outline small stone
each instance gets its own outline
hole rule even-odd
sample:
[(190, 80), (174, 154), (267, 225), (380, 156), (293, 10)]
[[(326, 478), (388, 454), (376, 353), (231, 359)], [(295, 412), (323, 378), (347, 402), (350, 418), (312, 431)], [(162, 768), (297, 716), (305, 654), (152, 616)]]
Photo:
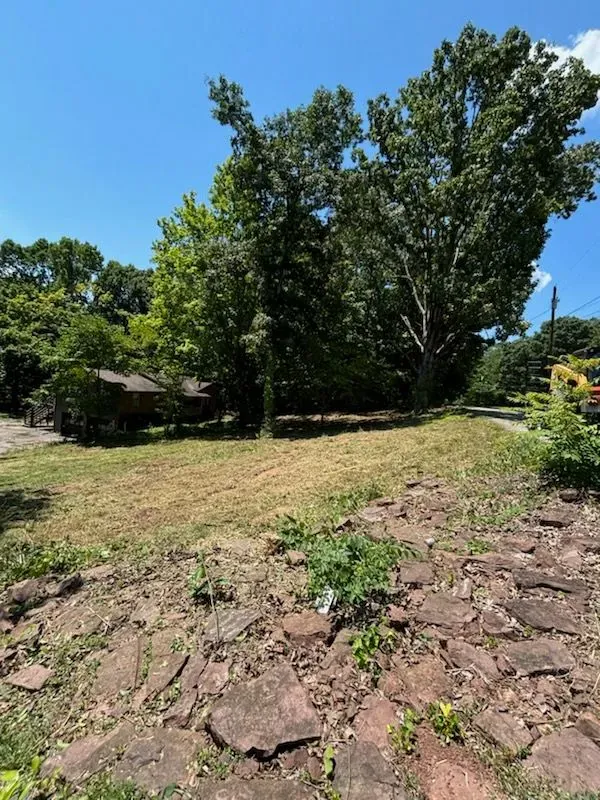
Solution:
[(224, 689), (229, 680), (229, 673), (231, 666), (230, 660), (222, 662), (210, 662), (203, 671), (198, 679), (197, 686), (199, 695), (217, 695)]
[(470, 600), (472, 595), (473, 587), (473, 581), (469, 578), (465, 578), (457, 583), (452, 591), (452, 595), (462, 600)]
[(405, 628), (409, 621), (409, 617), (405, 609), (399, 606), (392, 605), (387, 608), (387, 616), (390, 626), (396, 630)]
[(10, 633), (10, 642), (13, 644), (23, 645), (28, 647), (32, 647), (36, 644), (40, 637), (42, 632), (42, 625), (38, 622), (33, 622), (26, 620), (21, 620)]
[(426, 562), (411, 561), (413, 562), (405, 562), (400, 565), (399, 576), (399, 580), (401, 583), (414, 585), (418, 586), (429, 585), (433, 584), (434, 580), (433, 570), (430, 564)]
[(122, 758), (117, 764), (113, 773), (115, 780), (124, 782), (131, 780), (138, 786), (150, 793), (160, 793), (170, 786), (189, 787), (195, 774), (194, 763), (198, 751), (204, 740), (202, 734), (171, 728), (166, 729), (156, 728), (146, 736), (135, 739), (129, 744)]
[(0, 650), (0, 665), (1, 665), (8, 661), (16, 655), (17, 651), (14, 649), (6, 647), (2, 647)]
[(223, 611), (218, 610), (212, 614), (209, 618), (205, 632), (205, 637), (208, 642), (230, 642), (237, 638), (240, 634), (260, 617), (260, 612), (254, 609), (232, 609)]
[(481, 613), (482, 628), (485, 634), (491, 636), (508, 636), (513, 635), (514, 631), (510, 624), (505, 619), (502, 615), (494, 611), (488, 610)]
[(385, 507), (375, 506), (368, 506), (357, 513), (357, 517), (364, 522), (371, 523), (377, 523), (385, 521), (389, 516)]
[(97, 671), (93, 689), (93, 693), (97, 696), (108, 697), (116, 697), (121, 691), (130, 691), (137, 687), (142, 664), (145, 645), (143, 637), (137, 637), (126, 642), (115, 650), (105, 655), (100, 664)]
[(38, 602), (46, 597), (43, 580), (38, 578), (29, 578), (21, 581), (10, 586), (6, 592), (9, 604), (24, 605)]
[(574, 488), (566, 488), (560, 490), (558, 494), (560, 499), (564, 502), (571, 503), (577, 502), (579, 500), (580, 496), (579, 490)]
[(48, 776), (56, 772), (68, 782), (77, 783), (97, 773), (118, 756), (120, 750), (130, 742), (134, 734), (134, 727), (130, 722), (126, 721), (116, 727), (106, 735), (90, 735), (76, 740), (58, 755), (47, 759), (42, 766), (42, 776)]
[(82, 571), (80, 574), (84, 582), (107, 581), (113, 578), (116, 574), (116, 570), (114, 566), (110, 564), (101, 564)]
[(548, 508), (539, 512), (539, 524), (546, 527), (565, 528), (572, 524), (576, 518), (576, 512), (573, 508)]
[(507, 645), (505, 655), (509, 662), (517, 673), (517, 677), (522, 676), (542, 674), (558, 674), (567, 672), (575, 667), (576, 662), (566, 646), (561, 642), (550, 639), (540, 639), (523, 642), (517, 642)]
[(520, 552), (527, 554), (533, 553), (537, 545), (537, 541), (534, 539), (525, 538), (521, 539), (514, 539), (509, 542), (514, 548)]
[(472, 722), (480, 730), (493, 742), (500, 747), (516, 753), (532, 744), (533, 738), (526, 727), (508, 713), (502, 713), (489, 709), (477, 715)]
[(589, 589), (587, 585), (584, 581), (567, 579), (563, 577), (548, 574), (537, 570), (521, 569), (517, 569), (513, 571), (513, 579), (518, 587), (530, 589), (541, 587), (549, 588), (553, 590), (567, 593), (578, 594), (585, 596), (589, 596)]
[(561, 608), (556, 602), (548, 602), (537, 599), (519, 599), (505, 604), (507, 611), (521, 623), (543, 631), (550, 631), (554, 630), (565, 633), (574, 634), (580, 633), (580, 626), (572, 616)]
[(309, 646), (314, 644), (319, 641), (325, 641), (331, 636), (331, 624), (324, 615), (311, 611), (306, 611), (299, 613), (286, 615), (282, 621), (282, 625), (283, 629), (289, 638), (297, 645)]
[(188, 658), (188, 654), (180, 652), (173, 652), (164, 656), (160, 656), (152, 661), (149, 672), (146, 687), (148, 699), (154, 697), (164, 691), (179, 674), (183, 668)]
[(404, 520), (391, 519), (387, 521), (385, 527), (386, 534), (401, 543), (406, 545), (412, 550), (426, 557), (429, 551), (426, 541), (431, 535), (430, 529), (421, 526), (407, 525)]
[(256, 778), (252, 780), (240, 780), (237, 776), (226, 780), (207, 783), (202, 782), (202, 800), (283, 800), (310, 800), (314, 795), (312, 790), (298, 782), (281, 779)]
[(505, 571), (511, 571), (516, 568), (520, 567), (523, 563), (522, 559), (515, 555), (493, 552), (490, 552), (479, 555), (466, 556), (466, 562), (478, 570), (488, 574)]
[(424, 603), (418, 611), (416, 617), (418, 621), (427, 624), (437, 625), (448, 628), (459, 628), (475, 619), (476, 613), (470, 604), (448, 593), (439, 592), (427, 596)]
[(382, 751), (389, 745), (387, 727), (397, 722), (396, 706), (387, 699), (372, 694), (365, 702), (365, 708), (359, 712), (354, 721), (354, 727), (357, 740), (372, 742)]
[(600, 746), (600, 718), (590, 711), (585, 711), (578, 719), (575, 726), (581, 733), (593, 741), (596, 745)]
[(416, 664), (405, 668), (399, 672), (399, 676), (405, 688), (405, 701), (419, 710), (423, 710), (431, 703), (442, 698), (447, 698), (452, 690), (452, 684), (439, 659), (434, 656), (426, 656)]
[(568, 728), (550, 734), (539, 739), (533, 746), (531, 755), (523, 764), (537, 776), (555, 782), (560, 789), (568, 793), (598, 792), (600, 788), (600, 748), (575, 728)]
[(479, 649), (464, 641), (460, 640), (450, 640), (447, 644), (447, 651), (451, 661), (457, 668), (465, 670), (471, 670), (484, 676), (487, 680), (494, 681), (501, 677), (494, 660), (491, 655), (484, 650)]
[(321, 780), (323, 776), (323, 770), (322, 763), (316, 756), (311, 756), (307, 763), (307, 771), (313, 781), (317, 782)]
[(298, 748), (282, 755), (280, 759), (281, 765), (284, 770), (292, 770), (301, 769), (306, 766), (309, 757), (306, 748)]
[(197, 699), (197, 690), (193, 688), (183, 693), (170, 709), (166, 713), (164, 717), (164, 722), (166, 727), (173, 727), (184, 728), (188, 723), (190, 719), (192, 711)]
[(490, 785), (477, 774), (467, 767), (454, 763), (448, 759), (436, 762), (431, 773), (428, 795), (428, 800), (491, 800), (497, 796)]
[(373, 743), (364, 741), (345, 745), (336, 750), (335, 757), (335, 771), (333, 785), (342, 800), (354, 800), (359, 798), (373, 800), (405, 800), (405, 794), (390, 766)]
[(37, 691), (41, 690), (50, 677), (54, 674), (52, 670), (38, 664), (34, 664), (9, 675), (3, 680), (8, 684), (31, 691)]
[(562, 552), (560, 558), (560, 562), (566, 567), (573, 570), (579, 570), (583, 563), (583, 559), (580, 553), (577, 549), (567, 549)]
[(216, 740), (246, 754), (256, 754), (264, 758), (272, 756), (279, 747), (292, 745), (319, 739), (321, 734), (321, 724), (308, 694), (289, 665), (282, 665), (269, 670), (258, 678), (232, 687), (214, 704), (208, 722), (209, 729)]
[(306, 553), (299, 551), (289, 550), (286, 554), (287, 560), (290, 565), (294, 567), (302, 565), (306, 562)]
[(253, 759), (245, 759), (234, 766), (234, 773), (238, 778), (247, 779), (253, 778), (259, 771), (260, 767), (259, 763)]
[(181, 675), (181, 688), (182, 694), (196, 687), (197, 687), (200, 677), (208, 663), (208, 659), (198, 652), (190, 657)]

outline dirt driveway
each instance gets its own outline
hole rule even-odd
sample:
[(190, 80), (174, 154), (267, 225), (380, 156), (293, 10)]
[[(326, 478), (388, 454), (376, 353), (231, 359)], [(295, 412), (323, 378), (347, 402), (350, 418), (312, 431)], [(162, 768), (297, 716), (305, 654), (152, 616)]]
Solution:
[(63, 437), (59, 434), (54, 432), (51, 428), (41, 427), (31, 428), (25, 427), (20, 419), (0, 418), (0, 456), (5, 454), (13, 449), (31, 445), (45, 444), (62, 441)]

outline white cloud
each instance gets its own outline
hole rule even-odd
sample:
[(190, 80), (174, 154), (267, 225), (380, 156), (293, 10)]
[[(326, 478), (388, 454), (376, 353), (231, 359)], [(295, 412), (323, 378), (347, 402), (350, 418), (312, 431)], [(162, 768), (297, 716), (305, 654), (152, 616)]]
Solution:
[(540, 292), (547, 287), (552, 280), (552, 276), (550, 273), (543, 270), (538, 266), (536, 265), (533, 271), (532, 280), (537, 282), (535, 287), (534, 292)]
[[(589, 29), (586, 31), (578, 34), (571, 38), (571, 46), (566, 46), (551, 44), (553, 51), (559, 56), (558, 67), (570, 57), (575, 57), (581, 59), (587, 68), (594, 73), (600, 74), (600, 29)], [(598, 94), (598, 102), (594, 108), (584, 112), (584, 115), (595, 114), (600, 110), (600, 91)]]

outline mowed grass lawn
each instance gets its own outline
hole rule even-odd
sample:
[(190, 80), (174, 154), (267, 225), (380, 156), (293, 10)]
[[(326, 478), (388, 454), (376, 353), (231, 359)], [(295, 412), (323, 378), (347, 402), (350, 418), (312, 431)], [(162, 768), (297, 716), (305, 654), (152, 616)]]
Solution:
[[(392, 414), (337, 419), (338, 428), (301, 427), (277, 439), (193, 438), (108, 447), (65, 444), (14, 451), (0, 459), (0, 501), (5, 530), (16, 527), (35, 540), (68, 539), (76, 544), (91, 545), (122, 539), (133, 542), (165, 537), (174, 541), (252, 535), (267, 530), (281, 514), (319, 510), (331, 495), (355, 491), (374, 483), (384, 494), (403, 489), (405, 479), (422, 472), (454, 479), (461, 471), (487, 462), (499, 442), (511, 435), (486, 421), (451, 415), (411, 424)], [(339, 422), (348, 426), (340, 431)]]

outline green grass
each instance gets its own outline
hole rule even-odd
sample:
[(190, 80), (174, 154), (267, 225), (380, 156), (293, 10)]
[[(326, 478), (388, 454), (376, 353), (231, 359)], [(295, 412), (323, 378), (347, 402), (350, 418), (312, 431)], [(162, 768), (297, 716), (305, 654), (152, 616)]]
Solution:
[(404, 480), (418, 473), (431, 473), (451, 478), (474, 469), (484, 469), (490, 452), (512, 436), (489, 422), (454, 415), (411, 425), (395, 414), (382, 416), (365, 415), (337, 428), (296, 427), (290, 435), (273, 439), (197, 439), (153, 441), (135, 446), (88, 448), (71, 444), (16, 451), (2, 458), (0, 484), (0, 530), (18, 529), (33, 540), (66, 539), (77, 545), (99, 545), (125, 538), (130, 542), (165, 540), (187, 542), (203, 538), (251, 535), (271, 527), (280, 515), (313, 509), (315, 518), (331, 508), (331, 495), (350, 496), (374, 485), (385, 494), (403, 491)]

